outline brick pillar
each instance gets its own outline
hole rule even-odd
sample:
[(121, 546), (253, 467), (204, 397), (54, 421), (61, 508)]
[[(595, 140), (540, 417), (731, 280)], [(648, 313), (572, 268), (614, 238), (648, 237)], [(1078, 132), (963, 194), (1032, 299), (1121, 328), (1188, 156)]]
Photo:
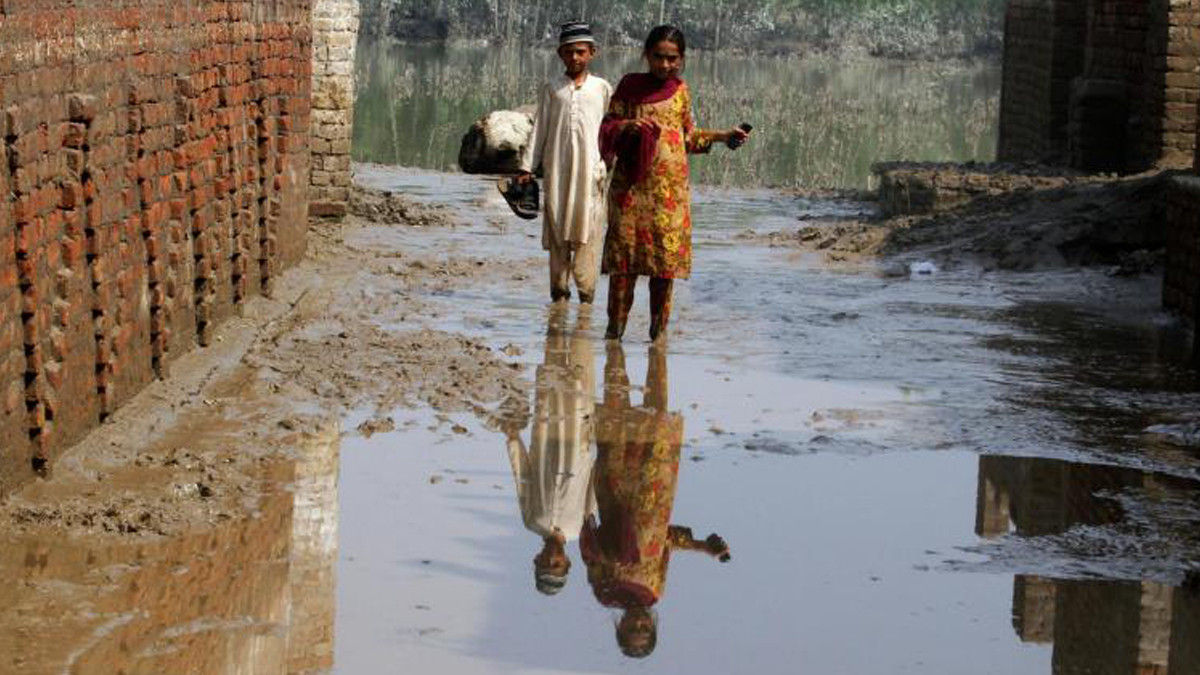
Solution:
[(1036, 160), (1051, 163), (1060, 163), (1066, 160), (1068, 116), (1072, 82), (1083, 70), (1086, 29), (1086, 0), (1010, 0), (1006, 12), (1000, 131), (998, 158), (1004, 161)]
[(1165, 193), (1166, 207), (1166, 259), (1163, 295), (1164, 306), (1195, 322), (1197, 318), (1197, 305), (1200, 301), (1200, 210), (1196, 209), (1200, 201), (1200, 176), (1174, 176)]
[[(17, 241), (16, 228), (11, 215), (10, 190), (8, 185), (9, 161), (7, 147), (11, 138), (6, 114), (0, 112), (0, 495), (30, 471), (30, 449), (24, 384), (26, 365), (23, 342), (22, 295), (18, 272)], [(0, 79), (0, 102), (5, 101), (5, 83)], [(5, 31), (0, 28), (0, 41), (7, 37)]]
[(346, 214), (349, 202), (351, 149), (355, 96), (355, 60), (360, 11), (358, 0), (314, 0), (313, 36), (312, 157), (310, 214), (314, 216), (340, 218)]

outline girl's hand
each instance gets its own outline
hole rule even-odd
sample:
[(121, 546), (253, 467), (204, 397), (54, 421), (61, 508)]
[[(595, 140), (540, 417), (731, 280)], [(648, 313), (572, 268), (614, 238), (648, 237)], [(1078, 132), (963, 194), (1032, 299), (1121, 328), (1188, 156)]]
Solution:
[(728, 562), (731, 558), (729, 546), (720, 536), (714, 533), (709, 535), (704, 542), (707, 552), (721, 562)]
[(722, 133), (724, 142), (731, 149), (737, 149), (749, 139), (751, 133), (740, 127), (735, 127)]
[(649, 129), (655, 126), (655, 122), (647, 118), (637, 118), (635, 119), (627, 120), (625, 124), (625, 131), (635, 130)]

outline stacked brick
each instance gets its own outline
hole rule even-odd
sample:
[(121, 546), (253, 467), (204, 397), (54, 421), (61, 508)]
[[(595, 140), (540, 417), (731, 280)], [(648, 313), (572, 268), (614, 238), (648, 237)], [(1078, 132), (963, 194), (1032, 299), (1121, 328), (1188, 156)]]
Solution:
[(1191, 168), (1196, 147), (1197, 103), (1200, 99), (1200, 0), (1149, 0), (1152, 7), (1148, 46), (1149, 56), (1148, 73), (1141, 78), (1143, 92), (1134, 99), (1142, 105), (1134, 109), (1140, 132), (1139, 147), (1140, 154), (1135, 160), (1138, 167)]
[(885, 162), (872, 165), (873, 182), (877, 183), (876, 198), (884, 215), (888, 217), (927, 214), (951, 209), (981, 197), (1002, 195), (1018, 191), (1048, 190), (1097, 179), (1066, 169), (1047, 169), (1039, 165), (935, 163), (914, 162)]
[(1069, 102), (1073, 80), (1083, 72), (1087, 6), (1085, 0), (1010, 0), (1006, 14), (1004, 66), (1002, 90), (999, 159), (1003, 161), (1038, 161), (1051, 164), (1066, 162)]
[[(0, 112), (0, 475), (12, 475), (28, 470), (29, 443), (24, 381), (26, 362), (23, 341), (22, 298), (17, 267), (17, 244), (16, 229), (11, 212), (10, 191), (7, 178), (9, 171), (8, 144), (9, 136), (6, 116)], [(0, 100), (4, 99), (6, 86), (12, 86), (9, 81), (0, 78)]]
[(0, 2), (0, 491), (20, 481), (111, 413), (197, 342), (207, 342), (220, 322), (302, 256), (307, 219), (309, 99), (312, 79), (311, 0), (210, 0), (182, 3), (172, 0), (4, 0)]
[(1007, 16), (999, 155), (1003, 161), (1034, 160), (1094, 171), (1136, 172), (1156, 168), (1189, 167), (1195, 146), (1196, 118), (1195, 103), (1200, 94), (1200, 73), (1196, 56), (1200, 53), (1200, 0), (1010, 0)]
[(351, 148), (355, 95), (355, 79), (354, 70), (360, 10), (358, 0), (315, 0), (313, 25), (314, 37), (313, 122), (311, 190), (311, 212), (314, 216), (340, 218), (347, 213), (349, 203)]
[[(20, 295), (21, 342), (25, 358), (22, 372), (24, 419), (30, 468), (43, 469), (56, 444), (71, 443), (99, 419), (98, 381), (95, 368), (97, 348), (91, 318), (91, 271), (86, 261), (86, 218), (81, 156), (65, 151), (83, 141), (69, 123), (73, 71), (68, 57), (71, 34), (64, 25), (5, 17), (5, 29), (16, 28), (10, 48), (26, 51), (12, 61), (15, 70), (27, 65), (33, 67), (5, 78), (3, 110), (11, 220), (15, 237), (16, 276)], [(33, 49), (35, 38), (42, 49)]]

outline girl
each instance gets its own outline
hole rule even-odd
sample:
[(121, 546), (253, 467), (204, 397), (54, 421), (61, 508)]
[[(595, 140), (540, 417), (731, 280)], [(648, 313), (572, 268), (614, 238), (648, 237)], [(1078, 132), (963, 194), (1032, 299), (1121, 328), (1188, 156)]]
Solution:
[(731, 558), (729, 545), (716, 533), (697, 541), (690, 528), (671, 525), (677, 487), (685, 421), (680, 413), (669, 411), (666, 351), (662, 344), (651, 346), (642, 406), (634, 406), (630, 399), (630, 383), (621, 344), (613, 342), (607, 345), (603, 402), (596, 410), (596, 437), (597, 455), (592, 476), (595, 498), (595, 512), (585, 518), (580, 536), (580, 548), (594, 596), (602, 605), (623, 611), (615, 632), (618, 643), (625, 656), (643, 659), (654, 650), (657, 640), (657, 616), (653, 610), (664, 594), (671, 555), (678, 551), (705, 553), (724, 563)]
[(602, 273), (610, 275), (607, 339), (622, 339), (639, 274), (650, 277), (651, 340), (664, 336), (670, 313), (673, 280), (689, 278), (691, 270), (691, 228), (688, 153), (707, 153), (716, 141), (736, 148), (747, 140), (749, 133), (739, 128), (722, 131), (705, 131), (694, 128), (689, 88), (680, 78), (686, 59), (686, 39), (676, 26), (660, 26), (652, 30), (645, 43), (644, 53), (650, 72), (625, 75), (614, 94), (601, 129), (601, 153), (606, 163), (615, 169), (608, 200), (608, 228), (603, 252)]

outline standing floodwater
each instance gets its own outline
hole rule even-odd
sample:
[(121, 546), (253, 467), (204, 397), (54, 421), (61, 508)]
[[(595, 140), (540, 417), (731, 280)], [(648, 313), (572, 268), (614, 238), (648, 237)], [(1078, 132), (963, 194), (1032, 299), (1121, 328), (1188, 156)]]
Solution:
[[(840, 60), (829, 57), (800, 58), (735, 56), (722, 53), (698, 52), (689, 56), (686, 78), (693, 91), (698, 125), (746, 121), (755, 126), (755, 140), (737, 153), (719, 153), (694, 166), (696, 182), (738, 186), (866, 187), (872, 163), (885, 160), (991, 160), (995, 154), (1000, 71), (995, 63), (911, 63), (876, 60)], [(551, 51), (488, 47), (455, 47), (366, 42), (360, 45), (354, 151), (355, 160), (439, 170), (453, 170), (462, 136), (474, 121), (492, 110), (511, 109), (534, 103), (538, 85), (562, 65)], [(639, 70), (636, 50), (602, 51), (592, 69), (615, 84), (623, 73)]]
[(695, 275), (680, 286), (666, 345), (649, 346), (647, 314), (635, 313), (623, 345), (604, 341), (604, 290), (593, 308), (547, 304), (539, 225), (516, 221), (489, 179), (449, 171), (464, 127), (485, 111), (522, 102), (552, 61), (512, 51), (365, 46), (357, 156), (424, 169), (357, 164), (355, 214), (344, 223), (312, 223), (306, 260), (263, 298), (88, 440), (0, 510), (0, 674), (228, 673), (770, 673), (1078, 675), (1178, 675), (1200, 672), (1200, 373), (1187, 365), (1188, 336), (1159, 307), (1159, 278), (1071, 268), (1017, 274), (950, 265), (909, 268), (869, 260), (834, 268), (793, 243), (806, 221), (857, 219), (871, 204), (793, 195), (764, 185), (863, 185), (870, 162), (894, 157), (986, 158), (991, 156), (997, 71), (991, 67), (701, 57), (688, 68), (705, 118), (748, 118), (761, 132), (747, 148), (697, 164), (708, 184), (694, 189)]
[[(697, 190), (697, 269), (677, 301), (680, 317), (664, 354), (635, 336), (617, 350), (602, 340), (603, 308), (545, 307), (539, 275), (494, 287), (457, 289), (431, 308), (438, 322), (506, 347), (537, 381), (524, 409), (512, 401), (495, 414), (524, 428), (491, 430), (462, 416), (431, 422), (428, 413), (396, 411), (402, 433), (347, 439), (343, 467), (337, 673), (357, 673), (403, 663), (445, 673), (626, 672), (791, 672), (1009, 674), (1191, 672), (1199, 667), (1200, 596), (1182, 585), (1195, 562), (1199, 459), (1169, 430), (1193, 424), (1200, 405), (1196, 373), (1182, 366), (1186, 337), (1141, 301), (1154, 282), (1118, 280), (1090, 270), (1015, 275), (964, 270), (911, 278), (883, 278), (872, 268), (835, 271), (739, 235), (807, 216), (846, 212), (848, 205), (794, 200), (768, 191)], [(550, 597), (538, 592), (533, 563), (540, 542), (526, 531), (505, 439), (546, 433), (546, 402), (576, 390), (588, 382), (599, 430), (592, 450), (606, 462), (589, 471), (610, 493), (594, 508), (618, 522), (604, 545), (570, 543), (571, 568), (562, 591)], [(485, 178), (360, 167), (360, 181), (428, 201), (454, 204), (473, 224), (451, 232), (409, 232), (370, 240), (375, 247), (479, 253), (481, 242), (502, 259), (537, 246), (525, 228), (502, 226), (504, 209)], [(653, 653), (644, 663), (623, 657), (623, 600), (613, 600), (611, 561), (634, 552), (663, 566), (627, 572), (658, 594), (649, 616), (656, 630)], [(717, 532), (733, 552), (726, 565), (708, 558), (703, 540)], [(621, 442), (612, 443), (613, 414), (621, 411)], [(646, 333), (644, 315), (630, 329), (631, 337)]]

